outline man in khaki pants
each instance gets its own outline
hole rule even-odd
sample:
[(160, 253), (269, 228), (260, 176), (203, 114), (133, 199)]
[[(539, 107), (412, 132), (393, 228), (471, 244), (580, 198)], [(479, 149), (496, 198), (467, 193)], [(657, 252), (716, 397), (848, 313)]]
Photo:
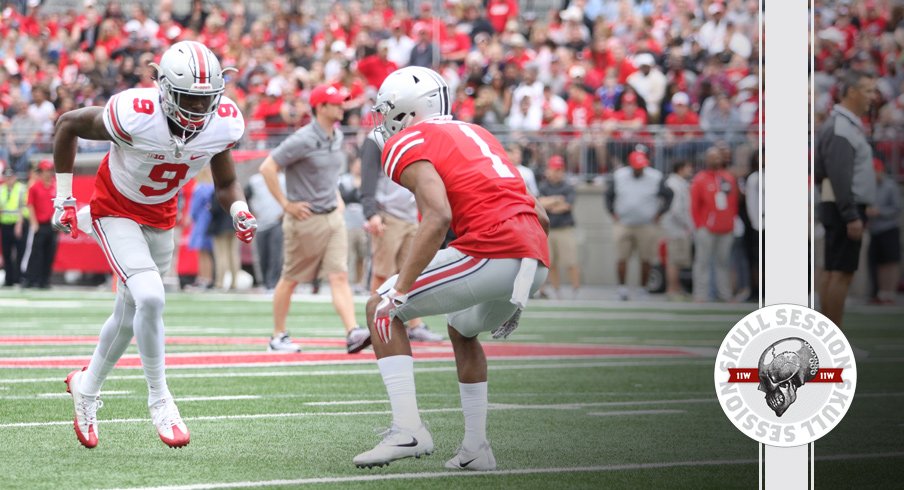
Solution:
[[(262, 163), (260, 171), (271, 193), (286, 212), (283, 224), (284, 238), (284, 261), (282, 273), (273, 295), (274, 331), (269, 344), (269, 350), (279, 352), (300, 352), (300, 347), (289, 339), (286, 325), (292, 293), (299, 282), (311, 282), (320, 273), (329, 281), (334, 307), (346, 330), (347, 353), (356, 353), (370, 345), (370, 332), (357, 325), (352, 294), (348, 279), (347, 254), (347, 232), (343, 217), (344, 205), (338, 193), (338, 177), (346, 162), (346, 155), (342, 148), (343, 134), (333, 127), (343, 118), (343, 104), (347, 95), (329, 84), (314, 87), (309, 99), (316, 118), (284, 140)], [(286, 194), (280, 188), (278, 174), (282, 170), (286, 175)]]
[(577, 247), (575, 237), (575, 224), (572, 212), (575, 196), (575, 187), (565, 180), (565, 161), (560, 155), (553, 155), (548, 159), (545, 175), (545, 179), (539, 186), (539, 202), (547, 212), (550, 221), (549, 234), (550, 267), (548, 276), (549, 282), (553, 289), (553, 296), (561, 300), (559, 269), (567, 269), (572, 287), (572, 296), (576, 298), (580, 285), (580, 274), (577, 264)]
[(628, 300), (630, 296), (626, 286), (627, 262), (636, 249), (641, 265), (641, 278), (639, 292), (640, 297), (646, 296), (646, 289), (652, 264), (655, 259), (659, 238), (659, 219), (669, 208), (673, 195), (671, 189), (665, 185), (665, 179), (660, 171), (651, 167), (646, 152), (634, 151), (628, 155), (628, 166), (624, 166), (613, 172), (606, 194), (606, 205), (615, 223), (614, 232), (618, 257), (617, 270), (619, 286), (618, 295), (621, 300)]

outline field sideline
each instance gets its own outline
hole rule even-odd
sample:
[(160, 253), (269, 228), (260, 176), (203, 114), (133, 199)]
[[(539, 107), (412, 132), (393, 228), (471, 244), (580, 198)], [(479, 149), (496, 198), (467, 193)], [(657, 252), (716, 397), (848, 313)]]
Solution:
[[(300, 297), (293, 305), (289, 327), (306, 349), (299, 355), (266, 354), (264, 341), (271, 328), (270, 300), (259, 295), (168, 294), (166, 312), (169, 385), (192, 433), (192, 444), (181, 450), (168, 449), (157, 438), (146, 409), (146, 388), (133, 344), (104, 387), (104, 407), (98, 412), (100, 444), (95, 450), (81, 448), (71, 427), (72, 406), (62, 381), (69, 370), (85, 364), (112, 303), (112, 293), (88, 291), (25, 292), (0, 289), (0, 419), (2, 488), (397, 488), (402, 487), (483, 488), (757, 488), (757, 444), (735, 430), (719, 408), (712, 385), (713, 362), (718, 345), (731, 325), (751, 310), (752, 305), (671, 305), (666, 303), (556, 302), (533, 301), (510, 341), (483, 341), (490, 359), (490, 406), (488, 433), (500, 467), (494, 472), (479, 474), (444, 470), (443, 463), (455, 453), (463, 431), (451, 344), (416, 344), (415, 351), (419, 404), (435, 438), (436, 452), (428, 458), (403, 460), (381, 469), (355, 469), (351, 457), (378, 442), (377, 430), (390, 424), (389, 405), (370, 349), (354, 356), (345, 355), (340, 323), (325, 298)], [(904, 400), (900, 382), (904, 357), (898, 310), (861, 308), (852, 311), (846, 332), (853, 344), (870, 352), (870, 357), (858, 364), (858, 391), (849, 413), (836, 430), (816, 443), (816, 488), (901, 488), (904, 429), (899, 407)], [(442, 317), (426, 319), (433, 329), (444, 333)]]

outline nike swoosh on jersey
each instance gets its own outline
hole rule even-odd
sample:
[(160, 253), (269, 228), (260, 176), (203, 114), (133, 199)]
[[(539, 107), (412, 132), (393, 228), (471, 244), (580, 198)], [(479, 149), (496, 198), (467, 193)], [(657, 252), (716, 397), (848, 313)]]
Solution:
[(412, 442), (404, 444), (397, 444), (394, 446), (401, 447), (414, 447), (418, 445), (418, 441), (416, 438), (412, 437)]
[(203, 157), (205, 155), (192, 155), (190, 158), (191, 161), (198, 159)]

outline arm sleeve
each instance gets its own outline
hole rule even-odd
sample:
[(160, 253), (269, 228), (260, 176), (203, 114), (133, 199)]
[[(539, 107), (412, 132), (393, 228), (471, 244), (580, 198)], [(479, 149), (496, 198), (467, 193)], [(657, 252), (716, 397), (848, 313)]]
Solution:
[(608, 210), (610, 214), (614, 214), (614, 204), (616, 191), (616, 187), (614, 175), (608, 179), (606, 193), (605, 191), (604, 200), (606, 209)]
[(702, 227), (704, 223), (706, 210), (704, 208), (705, 206), (703, 192), (703, 184), (702, 179), (696, 178), (692, 183), (690, 191), (691, 203), (690, 202), (692, 222), (693, 221), (694, 228), (698, 228)]
[(835, 203), (843, 219), (847, 222), (853, 221), (860, 218), (852, 194), (853, 171), (853, 163), (855, 156), (854, 148), (848, 140), (837, 135), (833, 135), (826, 142), (823, 155), (823, 159), (826, 176), (830, 181), (835, 197)]
[(358, 201), (357, 190), (354, 186), (354, 183), (349, 173), (340, 177), (338, 187), (339, 194), (343, 202), (347, 204)]
[(660, 208), (658, 214), (664, 214), (671, 206), (674, 195), (674, 193), (670, 187), (666, 185), (666, 181), (665, 178), (660, 179), (660, 184), (658, 194), (661, 199)]
[(573, 207), (576, 197), (576, 191), (574, 186), (568, 185), (564, 193), (564, 198), (569, 205)]
[[(894, 219), (901, 213), (902, 205), (900, 194), (897, 190), (897, 184), (892, 184), (895, 188), (892, 192), (888, 192), (884, 199), (878, 201), (880, 213), (879, 216), (885, 219)], [(885, 179), (890, 179), (891, 177), (886, 176)]]
[(380, 163), (381, 159), (381, 152), (376, 142), (368, 138), (363, 141), (361, 152), (361, 201), (365, 218), (368, 219), (378, 212), (378, 204), (376, 200), (376, 188), (382, 171)]
[(745, 188), (745, 200), (746, 208), (749, 220), (757, 227), (759, 226), (759, 216), (760, 212), (759, 199), (759, 172), (755, 172), (747, 177)]

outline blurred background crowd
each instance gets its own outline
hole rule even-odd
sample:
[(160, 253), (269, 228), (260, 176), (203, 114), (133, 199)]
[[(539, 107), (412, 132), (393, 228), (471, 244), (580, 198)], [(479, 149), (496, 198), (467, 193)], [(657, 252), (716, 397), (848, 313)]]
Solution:
[[(307, 96), (314, 86), (326, 82), (348, 91), (343, 127), (351, 160), (371, 123), (369, 111), (380, 83), (394, 69), (409, 65), (428, 66), (440, 72), (452, 88), (454, 117), (490, 128), (540, 184), (546, 180), (549, 161), (561, 162), (567, 183), (604, 188), (616, 169), (627, 166), (634, 150), (646, 154), (649, 167), (667, 174), (679, 167), (686, 182), (709, 167), (707, 151), (717, 148), (721, 166), (735, 182), (738, 206), (732, 233), (741, 248), (732, 257), (752, 257), (736, 267), (732, 298), (746, 298), (756, 285), (753, 259), (762, 208), (745, 194), (759, 191), (759, 175), (748, 185), (749, 176), (757, 170), (759, 127), (763, 107), (760, 21), (759, 0), (394, 0), (315, 2), (300, 0), (155, 2), (104, 0), (2, 0), (0, 19), (0, 139), (0, 154), (23, 179), (39, 156), (48, 153), (56, 115), (78, 107), (103, 104), (118, 90), (153, 86), (151, 63), (175, 41), (190, 39), (204, 43), (218, 55), (223, 65), (240, 69), (228, 79), (226, 94), (239, 104), (248, 128), (240, 149), (269, 150), (312, 118)], [(823, 121), (837, 99), (836, 83), (845, 69), (873, 71), (879, 79), (880, 99), (864, 122), (883, 166), (897, 179), (904, 156), (904, 5), (892, 0), (814, 0), (815, 122)], [(107, 146), (82, 141), (82, 152), (105, 151)], [(711, 297), (723, 297), (713, 288)]]

